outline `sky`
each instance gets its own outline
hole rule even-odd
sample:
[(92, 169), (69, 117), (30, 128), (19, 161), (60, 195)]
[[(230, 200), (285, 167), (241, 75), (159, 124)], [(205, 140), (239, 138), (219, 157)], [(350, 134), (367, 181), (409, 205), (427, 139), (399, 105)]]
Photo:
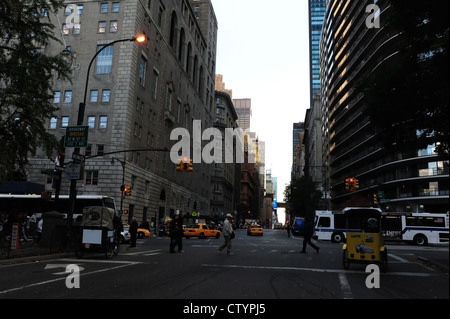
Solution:
[(256, 132), (260, 140), (265, 141), (265, 157), (266, 169), (272, 169), (272, 176), (278, 177), (278, 201), (282, 202), (285, 184), (290, 184), (292, 161), (292, 145), (293, 123), (304, 121), (310, 100), (309, 69), (308, 0), (283, 0), (279, 1), (261, 0), (212, 0), (219, 27), (216, 69), (216, 74), (222, 74), (227, 89), (233, 90), (233, 99), (248, 98), (252, 99), (252, 108), (251, 131)]

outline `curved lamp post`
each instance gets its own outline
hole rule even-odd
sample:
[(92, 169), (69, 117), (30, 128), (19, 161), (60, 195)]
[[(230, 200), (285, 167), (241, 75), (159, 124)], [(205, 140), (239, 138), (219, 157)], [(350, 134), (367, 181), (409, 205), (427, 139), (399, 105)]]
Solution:
[[(90, 62), (87, 73), (85, 89), (83, 101), (79, 105), (77, 124), (77, 126), (82, 126), (83, 124), (86, 102), (89, 81), (89, 77), (91, 68), (94, 61), (101, 52), (108, 47), (120, 42), (128, 42), (126, 41), (142, 43), (146, 41), (147, 37), (143, 35), (139, 35), (129, 39), (125, 39), (117, 40), (107, 44), (97, 51)], [(76, 196), (76, 188), (77, 180), (71, 180), (70, 188), (69, 203), (69, 207), (67, 236), (70, 238), (71, 226), (72, 222)], [(79, 154), (80, 150), (79, 148), (75, 148), (74, 153)]]

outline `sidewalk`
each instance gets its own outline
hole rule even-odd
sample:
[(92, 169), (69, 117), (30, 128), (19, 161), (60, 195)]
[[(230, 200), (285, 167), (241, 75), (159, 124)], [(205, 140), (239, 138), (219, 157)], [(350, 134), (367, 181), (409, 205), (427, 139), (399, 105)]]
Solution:
[(32, 247), (30, 248), (25, 248), (15, 251), (10, 251), (8, 257), (8, 252), (5, 250), (0, 253), (0, 265), (6, 265), (17, 264), (36, 261), (53, 259), (56, 258), (64, 258), (75, 254), (72, 252), (51, 251), (51, 250), (47, 248)]

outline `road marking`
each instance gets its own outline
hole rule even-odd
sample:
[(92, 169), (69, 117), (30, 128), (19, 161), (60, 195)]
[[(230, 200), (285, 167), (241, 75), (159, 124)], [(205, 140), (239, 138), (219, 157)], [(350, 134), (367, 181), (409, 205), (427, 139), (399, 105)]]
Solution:
[(398, 261), (404, 263), (411, 263), (411, 262), (398, 256), (394, 255), (389, 253), (388, 256), (393, 258)]
[[(25, 285), (9, 289), (2, 291), (0, 291), (0, 295), (2, 294), (6, 294), (10, 292), (22, 290), (28, 288), (39, 286), (56, 282), (66, 280), (66, 277), (62, 277), (60, 278), (54, 279), (27, 285)], [(120, 262), (118, 261), (115, 263), (122, 263), (123, 265), (113, 267), (94, 271), (85, 273), (80, 273), (80, 276), (83, 276), (95, 274), (99, 273), (118, 269), (135, 265), (140, 264), (142, 263), (138, 262), (128, 262), (124, 261)], [(82, 261), (83, 263), (88, 262), (97, 262), (110, 263), (114, 263), (114, 262), (110, 260), (106, 261), (102, 260), (88, 260), (72, 259), (74, 260), (69, 259), (65, 259), (65, 261), (78, 261), (78, 262)]]
[(342, 290), (344, 295), (344, 299), (353, 299), (352, 292), (351, 294), (351, 289), (346, 276), (345, 273), (339, 273), (339, 275), (338, 275), (341, 287)]
[(130, 256), (143, 254), (144, 255), (146, 254), (159, 253), (163, 250), (161, 249), (158, 249), (154, 250), (140, 251), (128, 253), (122, 254), (120, 255), (126, 256)]
[[(289, 267), (260, 266), (253, 266), (231, 265), (204, 264), (201, 264), (202, 267), (221, 268), (249, 269), (270, 270), (281, 270), (302, 271), (306, 271), (322, 273), (353, 274), (361, 274), (365, 275), (365, 273), (361, 271), (357, 271), (334, 269), (305, 268)], [(419, 277), (431, 277), (437, 274), (425, 273), (401, 272), (388, 272), (381, 275), (394, 276)]]
[[(62, 268), (66, 269), (69, 264), (47, 264), (45, 268), (44, 268), (45, 270), (52, 269), (57, 269)], [(51, 273), (54, 275), (65, 275), (68, 273), (65, 270), (61, 272)], [(79, 270), (80, 272), (84, 270), (84, 268), (80, 266), (79, 265)]]
[(192, 245), (189, 247), (196, 248), (218, 248), (221, 246), (219, 245)]

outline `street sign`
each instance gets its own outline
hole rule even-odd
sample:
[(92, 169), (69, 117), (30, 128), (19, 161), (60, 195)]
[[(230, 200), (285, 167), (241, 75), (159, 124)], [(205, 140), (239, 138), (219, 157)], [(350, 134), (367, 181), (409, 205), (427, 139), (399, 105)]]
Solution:
[(71, 163), (66, 166), (66, 175), (69, 180), (80, 180), (81, 178), (81, 166), (83, 165), (79, 164)]
[(74, 127), (67, 127), (66, 130), (65, 143), (65, 147), (84, 148), (88, 147), (88, 137), (89, 127), (87, 126), (78, 126)]

